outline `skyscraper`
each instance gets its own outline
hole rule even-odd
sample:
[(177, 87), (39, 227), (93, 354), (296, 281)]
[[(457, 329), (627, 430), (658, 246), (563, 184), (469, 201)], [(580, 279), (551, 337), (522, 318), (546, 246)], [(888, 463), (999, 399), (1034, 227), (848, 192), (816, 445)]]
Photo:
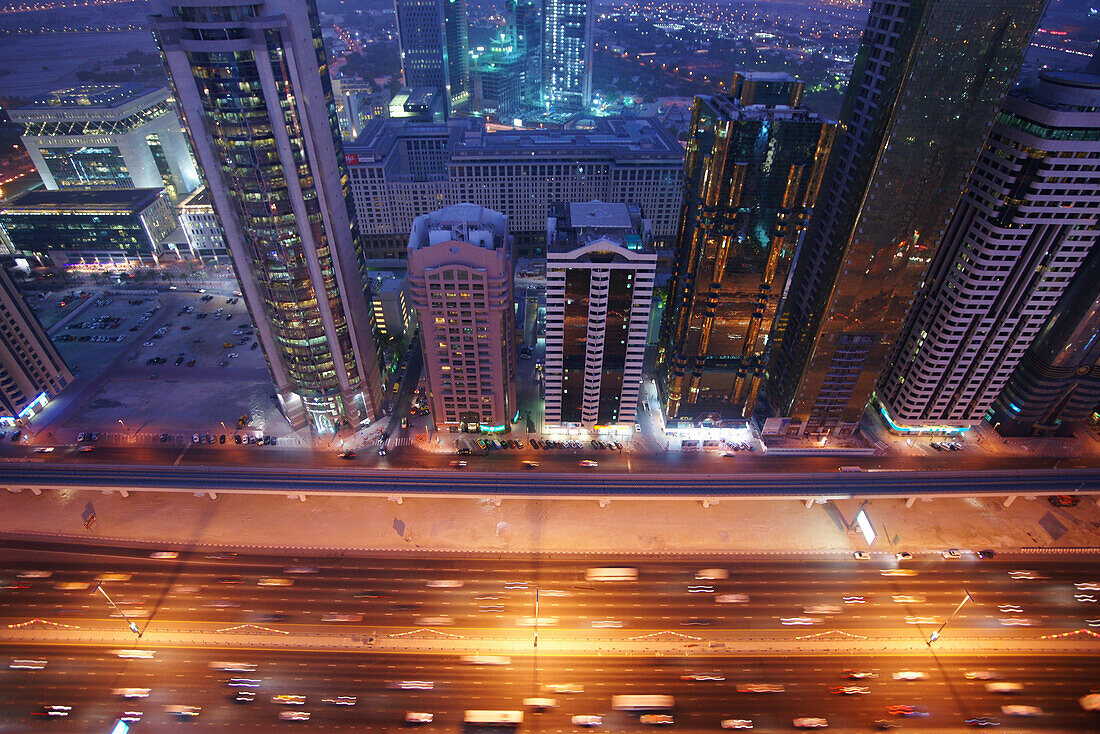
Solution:
[(469, 52), (467, 5), (466, 0), (395, 0), (402, 69), (405, 87), (432, 87), (444, 93), (448, 103), (448, 112), (462, 108), (471, 100), (472, 92)]
[(894, 431), (920, 431), (932, 425), (970, 426), (979, 424), (1062, 296), (1100, 236), (1100, 75), (1043, 72), (1035, 89), (1009, 94), (966, 186), (921, 289), (912, 306), (876, 392), (878, 406)]
[(464, 203), (416, 217), (409, 238), (408, 267), (408, 292), (420, 324), (420, 340), (435, 425), (498, 432), (506, 431), (516, 419), (516, 363), (513, 289), (507, 216), (477, 205)]
[(584, 203), (554, 203), (550, 209), (547, 234), (546, 283), (545, 422), (549, 425), (574, 425), (588, 428), (624, 426), (633, 430), (641, 382), (657, 257), (653, 246), (651, 225), (636, 205), (592, 201)]
[(153, 0), (153, 25), (179, 100), (242, 290), (270, 368), (283, 411), (296, 429), (310, 424), (319, 432), (378, 416), (381, 382), (371, 331), (371, 318), (363, 286), (358, 238), (347, 189), (347, 174), (316, 6), (313, 0), (265, 0), (244, 5), (192, 0)]
[(73, 375), (48, 337), (46, 332), (26, 303), (5, 270), (0, 267), (0, 427), (16, 425), (34, 414), (73, 380)]
[(753, 81), (759, 96), (774, 104), (744, 105), (730, 96), (696, 96), (685, 164), (685, 194), (676, 246), (676, 262), (664, 314), (658, 353), (658, 379), (669, 418), (711, 415), (723, 418), (751, 417), (766, 369), (769, 342), (775, 330), (777, 311), (790, 264), (812, 210), (836, 127), (798, 104), (802, 86), (786, 74)]
[(591, 100), (594, 17), (594, 0), (543, 0), (543, 35), (542, 42), (543, 72), (542, 76), (544, 103), (548, 109), (565, 111), (586, 109)]
[(845, 432), (856, 427), (903, 322), (907, 309), (923, 281), (969, 173), (1019, 65), (1024, 50), (1045, 6), (1045, 0), (874, 0), (842, 108), (842, 128), (829, 161), (819, 201), (792, 274), (782, 316), (786, 326), (773, 350), (767, 378), (770, 409), (804, 432)]
[(538, 108), (542, 106), (542, 39), (543, 35), (542, 18), (542, 0), (505, 0), (505, 12), (513, 39), (515, 51), (521, 59), (521, 77), (519, 81), (521, 103), (528, 108)]
[(1083, 421), (1100, 408), (1100, 246), (1093, 246), (1087, 261), (1061, 299), (1052, 315), (1024, 355), (987, 415), (987, 420), (1002, 435), (1014, 436), (1047, 435), (1056, 433), (1072, 423)]

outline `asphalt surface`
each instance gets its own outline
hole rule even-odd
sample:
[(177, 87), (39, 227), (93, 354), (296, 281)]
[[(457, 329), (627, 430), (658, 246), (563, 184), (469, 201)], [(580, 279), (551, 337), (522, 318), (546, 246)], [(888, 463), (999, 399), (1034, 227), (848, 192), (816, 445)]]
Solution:
[[(884, 553), (862, 562), (842, 554), (716, 558), (606, 558), (458, 554), (327, 559), (182, 554), (176, 559), (151, 559), (148, 550), (5, 542), (0, 557), (0, 645), (7, 660), (48, 660), (44, 670), (0, 670), (0, 731), (108, 731), (112, 719), (127, 709), (144, 713), (134, 731), (177, 731), (182, 725), (206, 730), (273, 731), (294, 727), (327, 730), (385, 731), (402, 725), (406, 710), (435, 713), (430, 731), (455, 731), (465, 708), (522, 708), (522, 699), (540, 692), (558, 699), (560, 706), (542, 715), (528, 711), (522, 730), (567, 731), (571, 714), (602, 714), (604, 731), (643, 731), (637, 718), (610, 709), (610, 696), (626, 692), (676, 695), (674, 731), (717, 731), (722, 718), (752, 718), (756, 731), (793, 731), (793, 716), (825, 716), (832, 730), (864, 731), (893, 704), (920, 706), (930, 714), (905, 720), (905, 731), (965, 731), (964, 719), (989, 714), (1007, 731), (1095, 731), (1099, 721), (1082, 711), (1076, 701), (1099, 684), (1097, 654), (941, 656), (928, 647), (913, 655), (831, 656), (617, 656), (592, 648), (576, 655), (512, 657), (509, 666), (464, 665), (455, 654), (419, 655), (377, 651), (233, 650), (208, 647), (157, 650), (154, 659), (122, 659), (103, 647), (5, 644), (3, 629), (35, 618), (89, 629), (125, 623), (94, 590), (99, 577), (117, 605), (142, 627), (170, 628), (191, 623), (264, 624), (305, 640), (311, 630), (340, 628), (350, 634), (394, 636), (427, 625), (448, 635), (529, 635), (537, 586), (542, 632), (596, 641), (668, 629), (712, 640), (742, 636), (765, 638), (830, 630), (888, 636), (925, 636), (947, 619), (944, 635), (1037, 637), (1100, 624), (1100, 592), (1076, 584), (1100, 584), (1095, 557), (1087, 554), (946, 559), (930, 552), (901, 563)], [(279, 722), (275, 694), (304, 694), (310, 722)], [(1014, 696), (995, 695), (963, 674), (988, 669), (1025, 688)], [(585, 569), (596, 566), (636, 567), (638, 582), (602, 583), (585, 580)], [(255, 703), (232, 703), (229, 677), (259, 679)], [(1032, 720), (1006, 717), (1000, 705), (1039, 705), (1045, 714)], [(34, 713), (45, 705), (73, 706), (68, 720), (45, 722)], [(173, 704), (201, 706), (200, 715), (184, 724), (164, 711)], [(737, 684), (780, 683), (782, 694), (738, 694)], [(211, 661), (254, 662), (254, 674), (211, 670)], [(389, 688), (399, 680), (432, 680), (430, 692)], [(125, 701), (110, 692), (122, 688), (151, 688), (149, 697)], [(581, 694), (546, 694), (544, 685), (567, 683), (584, 686)], [(876, 674), (872, 680), (842, 681), (839, 673), (847, 667)], [(832, 695), (830, 686), (866, 685), (868, 694)], [(895, 681), (891, 675), (904, 669), (924, 672), (926, 681)], [(726, 569), (730, 578), (707, 580), (695, 576), (709, 566)], [(324, 704), (323, 697), (356, 696), (356, 706)], [(719, 676), (719, 681), (681, 680), (693, 672)], [(739, 603), (717, 603), (721, 594), (747, 594)], [(283, 579), (291, 586), (260, 586), (260, 579)], [(950, 617), (967, 590), (974, 600)], [(331, 614), (350, 615), (347, 622), (323, 622)], [(783, 619), (809, 619), (806, 626), (787, 626)], [(882, 575), (902, 567), (914, 575)], [(905, 618), (918, 616), (929, 621), (913, 626)]]
[[(792, 732), (796, 716), (826, 717), (830, 731), (870, 731), (872, 722), (887, 718), (905, 724), (903, 731), (943, 732), (967, 730), (965, 719), (986, 714), (1002, 724), (1001, 731), (1026, 732), (1095, 731), (1098, 719), (1082, 710), (1075, 700), (1095, 682), (1095, 660), (1071, 661), (1047, 657), (1013, 657), (914, 661), (910, 658), (771, 660), (756, 658), (708, 658), (704, 664), (690, 658), (552, 658), (512, 657), (508, 666), (467, 665), (454, 656), (424, 655), (374, 656), (361, 654), (270, 651), (261, 654), (206, 650), (159, 650), (153, 659), (122, 659), (108, 650), (80, 648), (4, 647), (2, 653), (14, 659), (46, 659), (44, 670), (3, 670), (0, 704), (5, 732), (63, 731), (105, 732), (124, 711), (142, 712), (133, 732), (190, 731), (386, 731), (403, 729), (407, 711), (433, 713), (434, 723), (420, 728), (427, 732), (459, 732), (465, 709), (523, 710), (526, 718), (519, 731), (552, 732), (583, 731), (569, 722), (572, 715), (600, 715), (604, 723), (597, 731), (630, 732), (652, 731), (635, 715), (611, 709), (611, 696), (622, 694), (662, 694), (675, 696), (673, 731), (719, 732), (723, 718), (751, 719), (757, 732)], [(988, 693), (981, 681), (966, 681), (965, 671), (992, 670), (1024, 685), (1024, 691), (1012, 697)], [(877, 678), (856, 682), (870, 689), (866, 695), (831, 695), (829, 687), (853, 683), (840, 678), (846, 667), (876, 674)], [(1042, 707), (1043, 716), (1025, 720), (1002, 715), (1001, 705), (1022, 704)], [(46, 705), (72, 706), (66, 720), (44, 721), (34, 713)], [(782, 694), (738, 694), (737, 684), (782, 684)], [(559, 705), (541, 714), (523, 706), (523, 698), (552, 696)], [(202, 707), (197, 717), (182, 722), (164, 710), (173, 704)], [(908, 719), (889, 715), (886, 707), (900, 704), (918, 707), (929, 714)], [(245, 662), (257, 665), (253, 672), (228, 672), (210, 668), (216, 662)], [(893, 682), (892, 673), (915, 668), (928, 675), (927, 681)], [(309, 722), (280, 722), (278, 712), (292, 709), (310, 712)], [(148, 697), (127, 700), (111, 693), (118, 688), (149, 688)], [(302, 706), (277, 705), (270, 699), (285, 694), (305, 696)], [(227, 683), (236, 676), (260, 682), (254, 689), (231, 688)], [(584, 687), (581, 693), (561, 694), (546, 690), (557, 683)], [(432, 690), (406, 690), (396, 687), (402, 681), (430, 682)], [(233, 703), (236, 690), (254, 690), (254, 703)], [(684, 681), (681, 676), (700, 673), (725, 678), (720, 681)], [(323, 702), (338, 696), (355, 696), (355, 706), (341, 706)]]
[[(850, 632), (883, 631), (926, 636), (948, 617), (968, 591), (972, 599), (951, 621), (951, 630), (1065, 631), (1088, 627), (1091, 619), (1100, 630), (1100, 600), (1100, 590), (1079, 590), (1074, 584), (1100, 583), (1095, 555), (1041, 556), (1003, 555), (983, 561), (968, 551), (961, 560), (945, 560), (937, 553), (924, 553), (901, 563), (886, 553), (861, 562), (847, 553), (794, 555), (785, 558), (742, 556), (713, 562), (731, 574), (726, 580), (695, 579), (707, 562), (693, 558), (663, 560), (604, 557), (598, 559), (454, 554), (331, 559), (184, 554), (176, 559), (151, 559), (149, 551), (4, 541), (0, 577), (10, 587), (1, 591), (0, 622), (16, 623), (35, 617), (80, 623), (109, 621), (110, 607), (92, 591), (103, 574), (125, 574), (103, 585), (130, 618), (169, 627), (178, 622), (277, 623), (283, 630), (322, 625), (327, 614), (361, 615), (361, 620), (341, 625), (362, 630), (405, 630), (421, 626), (489, 630), (514, 630), (533, 614), (537, 587), (543, 626), (567, 630), (615, 629), (645, 632), (668, 629), (720, 637), (725, 632), (842, 629)], [(637, 583), (596, 583), (585, 580), (587, 567), (623, 565), (639, 569)], [(748, 598), (719, 603), (727, 594), (745, 594)], [(49, 572), (46, 578), (19, 577), (27, 572)], [(1036, 578), (1012, 578), (1023, 569)], [(428, 586), (460, 581), (461, 587)], [(86, 584), (88, 588), (66, 588), (67, 584)]]

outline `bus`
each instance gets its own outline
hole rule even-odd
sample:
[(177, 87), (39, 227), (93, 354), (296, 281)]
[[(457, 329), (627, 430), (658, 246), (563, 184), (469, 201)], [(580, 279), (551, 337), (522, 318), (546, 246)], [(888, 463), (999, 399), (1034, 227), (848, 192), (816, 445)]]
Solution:
[(646, 711), (662, 711), (674, 709), (674, 697), (670, 695), (617, 695), (612, 697), (612, 709), (637, 712)]
[(601, 568), (590, 568), (586, 570), (586, 580), (589, 582), (603, 582), (634, 581), (638, 581), (638, 573), (637, 569), (628, 567), (603, 567)]
[(523, 712), (516, 710), (466, 710), (464, 714), (464, 723), (469, 725), (492, 726), (519, 726), (523, 721)]

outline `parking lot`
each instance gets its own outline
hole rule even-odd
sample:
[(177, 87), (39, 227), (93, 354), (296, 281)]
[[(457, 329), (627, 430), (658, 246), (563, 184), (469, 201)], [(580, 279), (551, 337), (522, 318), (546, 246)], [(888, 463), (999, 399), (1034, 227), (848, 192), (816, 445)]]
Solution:
[[(33, 423), (34, 432), (48, 431), (58, 443), (74, 441), (79, 432), (95, 432), (106, 442), (151, 442), (168, 432), (171, 441), (189, 442), (194, 433), (230, 433), (230, 441), (241, 417), (248, 416), (246, 433), (285, 436), (292, 432), (275, 404), (270, 377), (250, 319), (242, 301), (232, 293), (149, 291), (97, 291), (52, 330), (51, 336), (78, 380)], [(42, 299), (53, 308), (52, 299)]]

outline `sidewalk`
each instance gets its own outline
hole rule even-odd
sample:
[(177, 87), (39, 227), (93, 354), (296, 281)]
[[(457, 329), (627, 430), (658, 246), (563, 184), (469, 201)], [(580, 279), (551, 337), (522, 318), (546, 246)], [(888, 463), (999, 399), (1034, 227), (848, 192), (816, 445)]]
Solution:
[[(907, 509), (902, 499), (839, 500), (806, 508), (802, 503), (784, 500), (724, 500), (706, 507), (697, 501), (610, 501), (605, 507), (597, 500), (492, 499), (491, 486), (483, 498), (404, 498), (399, 502), (381, 498), (311, 497), (306, 501), (268, 496), (222, 494), (216, 499), (180, 494), (135, 493), (126, 498), (93, 492), (0, 493), (0, 532), (9, 535), (142, 543), (161, 548), (217, 547), (303, 553), (410, 551), (648, 554), (804, 554), (900, 551), (937, 553), (948, 548), (1007, 551), (1082, 548), (1100, 549), (1100, 507), (1086, 499), (1074, 508), (1054, 508), (1045, 501), (1020, 498), (1009, 507), (994, 498), (960, 498), (919, 501)], [(851, 525), (862, 506), (879, 537), (870, 547)], [(88, 513), (95, 513), (95, 523), (85, 529)]]

